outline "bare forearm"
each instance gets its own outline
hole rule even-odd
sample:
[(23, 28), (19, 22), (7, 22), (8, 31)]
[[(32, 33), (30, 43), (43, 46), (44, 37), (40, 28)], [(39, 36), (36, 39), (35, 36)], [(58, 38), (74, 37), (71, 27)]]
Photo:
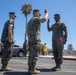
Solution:
[(48, 12), (47, 12), (44, 17), (45, 20), (49, 19), (48, 18)]
[(65, 38), (67, 41), (67, 31), (65, 31)]
[(67, 29), (64, 30), (65, 34), (65, 36), (64, 34), (66, 41), (67, 39)]
[(44, 9), (45, 16), (43, 17), (41, 21), (44, 22), (48, 19), (48, 13), (47, 9)]
[(50, 19), (48, 19), (47, 24), (47, 30), (50, 31), (53, 29), (49, 26)]
[(47, 23), (47, 28), (48, 32), (50, 28), (49, 26), (49, 23)]

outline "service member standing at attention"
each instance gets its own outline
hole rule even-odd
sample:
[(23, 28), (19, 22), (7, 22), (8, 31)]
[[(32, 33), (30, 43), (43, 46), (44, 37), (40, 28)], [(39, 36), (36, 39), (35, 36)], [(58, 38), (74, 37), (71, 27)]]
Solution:
[(55, 21), (55, 25), (54, 23), (50, 28), (49, 25), (50, 19), (48, 19), (47, 23), (47, 27), (48, 31), (52, 31), (52, 43), (53, 55), (55, 60), (56, 66), (52, 68), (52, 70), (56, 70), (57, 71), (61, 70), (61, 66), (63, 57), (63, 47), (67, 40), (67, 29), (64, 23), (60, 21), (60, 14), (55, 14), (54, 17)]
[(28, 67), (28, 72), (31, 73), (37, 74), (41, 72), (35, 69), (35, 68), (38, 55), (38, 53), (39, 47), (38, 47), (41, 40), (40, 39), (40, 24), (46, 21), (48, 17), (48, 12), (45, 8), (44, 10), (45, 16), (42, 18), (40, 18), (40, 15), (39, 10), (35, 9), (34, 11), (33, 9), (33, 16), (29, 22), (28, 22), (27, 26), (26, 30), (27, 28), (26, 32), (27, 30), (28, 42), (29, 50), (28, 48), (29, 52), (28, 65), (29, 69)]
[(8, 20), (5, 22), (2, 34), (1, 40), (2, 44), (3, 42), (4, 48), (2, 51), (2, 57), (1, 61), (2, 65), (1, 70), (6, 71), (11, 71), (13, 69), (9, 67), (7, 67), (7, 66), (10, 59), (12, 55), (13, 50), (14, 36), (14, 21), (15, 17), (16, 17), (14, 12), (9, 12), (9, 20)]

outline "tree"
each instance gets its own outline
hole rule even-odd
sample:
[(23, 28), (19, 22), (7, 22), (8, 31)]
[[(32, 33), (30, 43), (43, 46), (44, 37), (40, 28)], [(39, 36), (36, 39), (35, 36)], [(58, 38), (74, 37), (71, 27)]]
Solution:
[(70, 50), (73, 50), (74, 49), (72, 44), (68, 44), (68, 48), (66, 49)]
[[(22, 9), (22, 14), (24, 14), (26, 18), (25, 29), (26, 30), (27, 20), (27, 15), (29, 15), (31, 13), (32, 9), (32, 5), (28, 4), (25, 4), (23, 5), (21, 11)], [(25, 36), (23, 46), (25, 53), (26, 51), (26, 41), (27, 43), (26, 39), (27, 41), (26, 36), (26, 32), (25, 30)]]
[[(22, 14), (24, 14), (26, 18), (25, 29), (26, 30), (27, 20), (27, 15), (29, 15), (31, 13), (32, 9), (32, 5), (28, 4), (25, 4), (23, 5), (21, 11), (22, 9)], [(25, 38), (24, 43), (26, 40), (26, 31), (25, 32)]]

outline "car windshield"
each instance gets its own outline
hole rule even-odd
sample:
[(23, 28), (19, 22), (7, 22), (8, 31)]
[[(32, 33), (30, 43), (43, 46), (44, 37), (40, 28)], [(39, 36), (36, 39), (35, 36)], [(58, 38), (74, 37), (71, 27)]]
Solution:
[(20, 47), (18, 45), (14, 45), (14, 47)]

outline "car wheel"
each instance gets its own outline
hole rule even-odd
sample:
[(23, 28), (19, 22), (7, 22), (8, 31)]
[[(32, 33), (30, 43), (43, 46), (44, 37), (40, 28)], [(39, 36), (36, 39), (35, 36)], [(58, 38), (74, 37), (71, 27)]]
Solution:
[(19, 51), (18, 53), (18, 57), (23, 57), (24, 56), (24, 52), (23, 51)]

